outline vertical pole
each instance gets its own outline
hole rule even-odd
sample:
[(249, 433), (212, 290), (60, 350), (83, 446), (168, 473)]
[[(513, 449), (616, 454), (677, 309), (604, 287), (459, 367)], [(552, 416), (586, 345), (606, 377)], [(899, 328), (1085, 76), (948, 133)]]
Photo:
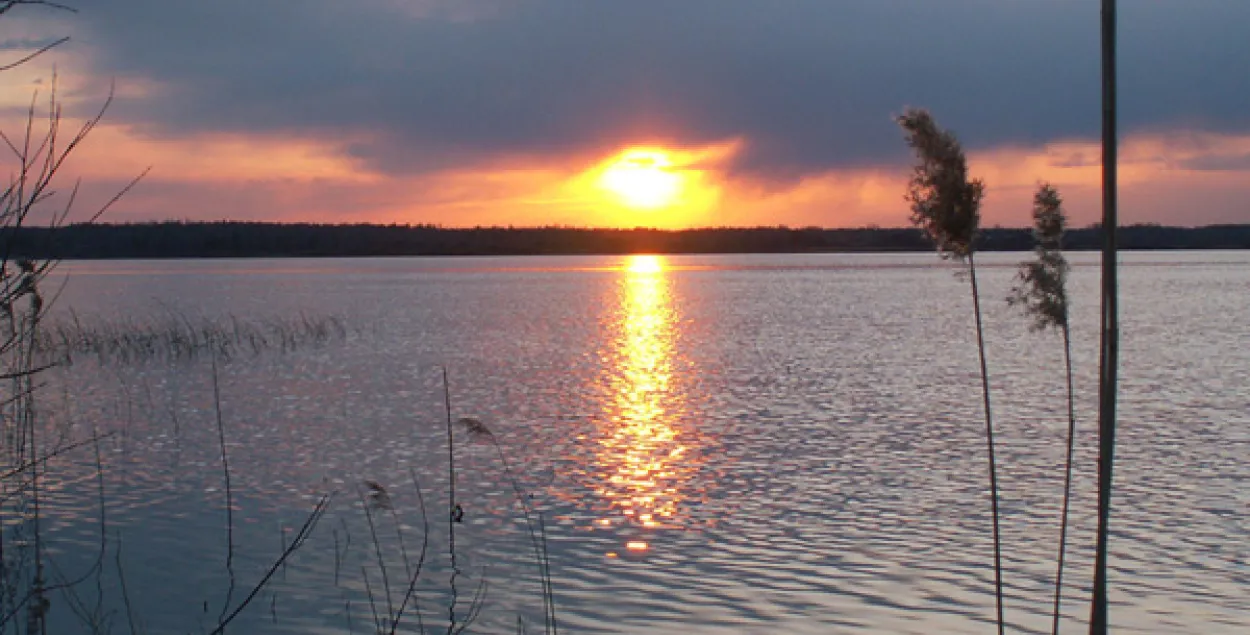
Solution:
[(1107, 566), (1108, 554), (1108, 541), (1115, 439), (1115, 419), (1118, 345), (1117, 300), (1117, 159), (1116, 50), (1116, 0), (1102, 0), (1102, 46), (1103, 120), (1103, 204), (1102, 299), (1099, 407), (1098, 512), (1094, 584), (1092, 593), (1090, 631), (1091, 635), (1105, 635), (1108, 631)]

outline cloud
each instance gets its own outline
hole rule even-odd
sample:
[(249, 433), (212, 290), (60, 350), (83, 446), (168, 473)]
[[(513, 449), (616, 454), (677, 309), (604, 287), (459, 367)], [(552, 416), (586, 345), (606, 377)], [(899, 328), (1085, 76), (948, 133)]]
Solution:
[(1206, 171), (1237, 171), (1250, 172), (1250, 152), (1236, 155), (1214, 155), (1197, 157), (1181, 161), (1180, 165), (1186, 169)]
[[(838, 167), (891, 164), (905, 160), (905, 149), (889, 117), (909, 104), (929, 107), (973, 149), (1095, 136), (1099, 122), (1097, 3), (1062, 0), (943, 0), (793, 0), (782, 4), (749, 0), (587, 2), (568, 0), (343, 1), (228, 0), (188, 3), (159, 0), (112, 0), (60, 21), (76, 35), (76, 61), (94, 77), (150, 85), (145, 94), (122, 99), (112, 115), (155, 138), (214, 133), (316, 136), (378, 170), (394, 173), (434, 171), (468, 161), (603, 152), (641, 141), (693, 146), (743, 138), (734, 172), (790, 182)], [(1237, 132), (1250, 128), (1250, 84), (1240, 69), (1250, 67), (1250, 47), (1242, 31), (1250, 19), (1250, 2), (1211, 0), (1199, 3), (1130, 3), (1121, 13), (1122, 117), (1126, 132), (1184, 127)]]
[[(152, 158), (157, 166), (148, 178), (108, 214), (110, 220), (175, 219), (256, 219), (286, 221), (436, 223), (454, 226), (495, 225), (657, 226), (670, 227), (731, 225), (906, 226), (909, 212), (902, 196), (909, 173), (904, 169), (867, 166), (834, 168), (809, 174), (785, 185), (769, 180), (725, 177), (722, 167), (741, 149), (734, 143), (678, 149), (673, 154), (686, 200), (670, 209), (632, 210), (600, 186), (600, 169), (616, 159), (610, 155), (594, 165), (579, 158), (460, 166), (408, 176), (366, 172), (298, 139), (268, 139), (259, 145), (221, 136), (162, 142), (113, 136), (117, 131), (102, 128), (105, 137), (92, 139), (74, 160), (81, 162), (86, 177), (75, 218), (96, 208)], [(1188, 225), (1246, 221), (1247, 172), (1202, 170), (1187, 166), (1207, 158), (1250, 152), (1250, 135), (1135, 135), (1123, 141), (1121, 171), (1122, 217), (1125, 223), (1152, 222)], [(1074, 225), (1095, 223), (1100, 213), (1100, 164), (1070, 159), (1098, 154), (1097, 142), (1063, 141), (1038, 147), (1021, 145), (972, 151), (970, 169), (989, 183), (984, 212), (985, 225), (1028, 226), (1033, 193), (1040, 180), (1059, 187)]]
[[(12, 57), (63, 34), (75, 39), (39, 62), (0, 75), (0, 130), (21, 129), (33, 89), (45, 94), (54, 60), (69, 119), (97, 109), (113, 81), (118, 92), (104, 124), (76, 154), (70, 166), (87, 179), (81, 199), (85, 210), (150, 164), (154, 173), (109, 215), (116, 220), (163, 218), (429, 222), (449, 224), (700, 225), (903, 225), (908, 218), (901, 194), (911, 158), (891, 117), (909, 105), (928, 107), (966, 143), (974, 172), (987, 180), (986, 224), (1026, 225), (1033, 189), (1040, 178), (1059, 184), (1077, 224), (1093, 222), (1100, 200), (1098, 3), (1069, 0), (679, 0), (228, 0), (174, 3), (167, 0), (82, 1), (77, 14), (31, 10), (4, 16), (1, 48)], [(1245, 0), (1205, 0), (1201, 3), (1143, 2), (1121, 6), (1122, 197), (1125, 220), (1183, 223), (1250, 221), (1250, 108), (1250, 46), (1242, 35), (1250, 10)], [(627, 146), (662, 145), (680, 156), (699, 188), (689, 208), (664, 214), (617, 209), (591, 186), (596, 169)]]

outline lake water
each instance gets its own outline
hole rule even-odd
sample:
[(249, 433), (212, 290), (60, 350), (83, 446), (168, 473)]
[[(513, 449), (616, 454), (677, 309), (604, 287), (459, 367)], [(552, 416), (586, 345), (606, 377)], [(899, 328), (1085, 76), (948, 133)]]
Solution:
[[(888, 255), (576, 257), (64, 263), (56, 319), (81, 321), (242, 320), (336, 317), (348, 328), (344, 339), (218, 361), (222, 421), (232, 476), (235, 590), (229, 592), (225, 501), (210, 359), (99, 362), (87, 357), (49, 373), (37, 403), (48, 430), (77, 439), (112, 431), (101, 445), (102, 479), (90, 445), (56, 458), (44, 475), (44, 522), (52, 580), (83, 582), (52, 597), (51, 632), (79, 632), (93, 615), (117, 632), (206, 633), (245, 596), (294, 535), (321, 492), (335, 492), (329, 509), (309, 539), (230, 627), (245, 633), (366, 633), (407, 588), (404, 553), (415, 566), (425, 532), (413, 473), (428, 511), (428, 549), (416, 588), (420, 622), (431, 632), (447, 631), (452, 575), (448, 553), (447, 442), (441, 368), (448, 369), (453, 417), (477, 417), (491, 430), (545, 525), (559, 627), (567, 633), (986, 633), (994, 616), (992, 553), (977, 353), (968, 284), (933, 254)], [(1250, 253), (1133, 253), (1122, 255), (1123, 364), (1111, 562), (1112, 624), (1117, 633), (1245, 633), (1250, 616)], [(1004, 301), (1021, 254), (986, 254), (980, 265), (999, 452), (1007, 616), (1013, 632), (1049, 632), (1066, 427), (1063, 358), (1059, 335), (1034, 332)], [(456, 488), (466, 517), (456, 526), (456, 620), (463, 620), (480, 588), (485, 596), (470, 633), (542, 632), (543, 601), (529, 537), (496, 449), (456, 431)], [(1079, 631), (1087, 617), (1094, 523), (1098, 274), (1095, 254), (1075, 254), (1072, 283), (1078, 441), (1063, 627)], [(375, 511), (375, 543), (358, 492), (366, 478), (386, 487), (396, 512)], [(418, 617), (409, 609), (398, 632), (418, 632)]]

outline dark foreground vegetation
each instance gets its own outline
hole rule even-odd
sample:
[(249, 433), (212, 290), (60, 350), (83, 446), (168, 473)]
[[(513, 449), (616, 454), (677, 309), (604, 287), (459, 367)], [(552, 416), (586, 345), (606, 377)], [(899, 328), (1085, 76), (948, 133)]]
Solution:
[[(34, 259), (175, 258), (226, 257), (612, 254), (646, 251), (665, 253), (773, 253), (927, 251), (933, 247), (922, 232), (914, 228), (874, 228), (840, 229), (772, 227), (695, 229), (676, 231), (649, 229), (594, 229), (559, 227), (519, 228), (444, 228), (428, 225), (346, 225), (233, 222), (162, 222), (133, 224), (74, 224), (56, 228), (34, 227), (7, 228), (3, 243), (10, 245), (14, 255)], [(1250, 225), (1219, 225), (1195, 228), (1137, 225), (1119, 228), (1118, 239), (1122, 249), (1250, 249)], [(978, 251), (1029, 251), (1035, 246), (1032, 228), (982, 228), (978, 234)], [(1095, 250), (1103, 243), (1101, 228), (1070, 229), (1065, 235), (1065, 250)]]

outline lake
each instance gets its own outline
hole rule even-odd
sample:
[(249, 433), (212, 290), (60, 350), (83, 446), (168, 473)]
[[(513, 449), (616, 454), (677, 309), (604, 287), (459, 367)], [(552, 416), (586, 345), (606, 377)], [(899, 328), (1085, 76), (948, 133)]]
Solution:
[[(235, 620), (229, 633), (365, 633), (401, 603), (424, 542), (427, 551), (415, 587), (419, 617), (409, 606), (397, 632), (446, 632), (453, 598), (457, 623), (480, 608), (468, 633), (542, 632), (544, 609), (537, 565), (512, 481), (543, 520), (559, 628), (567, 633), (986, 633), (994, 627), (993, 568), (977, 349), (967, 281), (933, 254), (66, 262), (49, 282), (63, 285), (52, 319), (90, 324), (314, 320), (332, 317), (345, 328), (342, 337), (228, 358), (99, 360), (85, 355), (46, 374), (36, 402), (47, 434), (77, 441), (100, 431), (100, 466), (90, 444), (54, 458), (42, 478), (44, 535), (50, 580), (81, 583), (51, 595), (51, 632), (87, 632), (86, 622), (108, 623), (115, 632), (206, 633), (243, 599), (293, 538), (322, 492), (334, 495), (310, 537)], [(1250, 252), (1123, 253), (1121, 403), (1111, 549), (1111, 624), (1117, 633), (1243, 633), (1250, 617)], [(1007, 619), (1013, 632), (1049, 632), (1067, 426), (1062, 347), (1058, 334), (1029, 332), (1029, 322), (1004, 302), (1021, 254), (985, 254), (979, 263), (1000, 470)], [(1079, 631), (1088, 615), (1095, 505), (1098, 270), (1096, 254), (1072, 254), (1073, 344), (1079, 433), (1063, 627)], [(448, 373), (452, 418), (474, 417), (488, 427), (509, 465), (484, 435), (455, 430), (456, 497), (464, 522), (449, 524), (448, 455), (443, 369)], [(394, 511), (363, 502), (365, 479), (385, 487)], [(233, 511), (229, 549), (221, 439), (228, 451)], [(213, 366), (217, 368), (222, 435), (214, 407)], [(450, 569), (449, 525), (455, 528), (456, 570)]]

